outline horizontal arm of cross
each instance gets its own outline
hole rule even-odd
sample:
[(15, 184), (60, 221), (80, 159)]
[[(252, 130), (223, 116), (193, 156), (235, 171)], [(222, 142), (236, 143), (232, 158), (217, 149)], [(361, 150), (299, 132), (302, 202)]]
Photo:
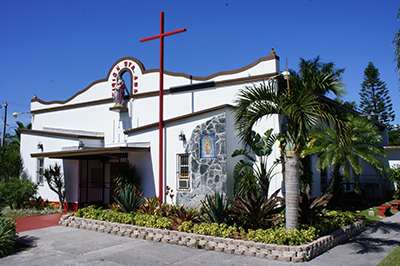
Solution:
[(164, 37), (180, 33), (185, 32), (186, 32), (186, 29), (182, 28), (184, 29), (181, 29), (165, 33), (157, 35), (150, 37), (144, 38), (139, 40), (140, 42), (144, 42), (160, 38), (160, 37)]

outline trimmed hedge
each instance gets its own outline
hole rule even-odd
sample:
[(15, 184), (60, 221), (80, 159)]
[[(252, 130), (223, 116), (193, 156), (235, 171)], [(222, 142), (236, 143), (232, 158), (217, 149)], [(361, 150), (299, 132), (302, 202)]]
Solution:
[(148, 227), (162, 229), (172, 229), (172, 220), (171, 218), (154, 215), (143, 214), (137, 213), (125, 213), (114, 211), (105, 211), (100, 208), (96, 208), (96, 206), (89, 206), (78, 210), (75, 216), (79, 217), (92, 219), (110, 222), (122, 223), (123, 224), (129, 224)]

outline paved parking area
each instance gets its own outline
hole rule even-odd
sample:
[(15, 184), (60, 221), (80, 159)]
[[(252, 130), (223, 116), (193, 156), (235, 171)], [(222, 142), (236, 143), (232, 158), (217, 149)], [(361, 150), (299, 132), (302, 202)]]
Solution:
[[(0, 260), (0, 265), (67, 265), (195, 265), (256, 265), (296, 265), (297, 263), (288, 263), (235, 255), (220, 252), (192, 249), (186, 247), (113, 235), (61, 226), (54, 226), (46, 228), (20, 232), (20, 241), (32, 247), (20, 250)], [(346, 243), (338, 246), (308, 262), (301, 263), (301, 265), (376, 265), (383, 259), (395, 248), (400, 245), (400, 212), (392, 216), (386, 218), (370, 227), (358, 236)]]

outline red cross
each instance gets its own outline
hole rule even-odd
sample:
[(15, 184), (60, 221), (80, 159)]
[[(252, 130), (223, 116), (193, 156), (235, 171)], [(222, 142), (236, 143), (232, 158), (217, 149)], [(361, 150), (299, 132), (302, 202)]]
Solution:
[(164, 32), (164, 13), (160, 11), (160, 34), (151, 37), (140, 39), (140, 42), (144, 42), (156, 39), (160, 39), (160, 66), (159, 70), (160, 74), (159, 81), (159, 198), (162, 203), (163, 201), (163, 190), (164, 192), (163, 183), (163, 131), (164, 127), (163, 114), (163, 83), (164, 61), (164, 37), (184, 32), (187, 30), (185, 29), (181, 29), (165, 33)]

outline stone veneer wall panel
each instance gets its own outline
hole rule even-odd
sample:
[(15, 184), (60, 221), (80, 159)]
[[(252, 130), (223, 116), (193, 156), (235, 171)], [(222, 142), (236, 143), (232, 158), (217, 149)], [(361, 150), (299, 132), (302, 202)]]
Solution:
[[(200, 206), (206, 195), (213, 194), (214, 192), (218, 192), (226, 194), (227, 172), (227, 159), (226, 136), (226, 114), (225, 112), (197, 126), (192, 132), (186, 151), (189, 155), (190, 183), (191, 188), (190, 191), (178, 191), (176, 196), (177, 204), (186, 206), (192, 208), (196, 208)], [(205, 134), (215, 134), (215, 158), (201, 158), (200, 142), (201, 136)]]

